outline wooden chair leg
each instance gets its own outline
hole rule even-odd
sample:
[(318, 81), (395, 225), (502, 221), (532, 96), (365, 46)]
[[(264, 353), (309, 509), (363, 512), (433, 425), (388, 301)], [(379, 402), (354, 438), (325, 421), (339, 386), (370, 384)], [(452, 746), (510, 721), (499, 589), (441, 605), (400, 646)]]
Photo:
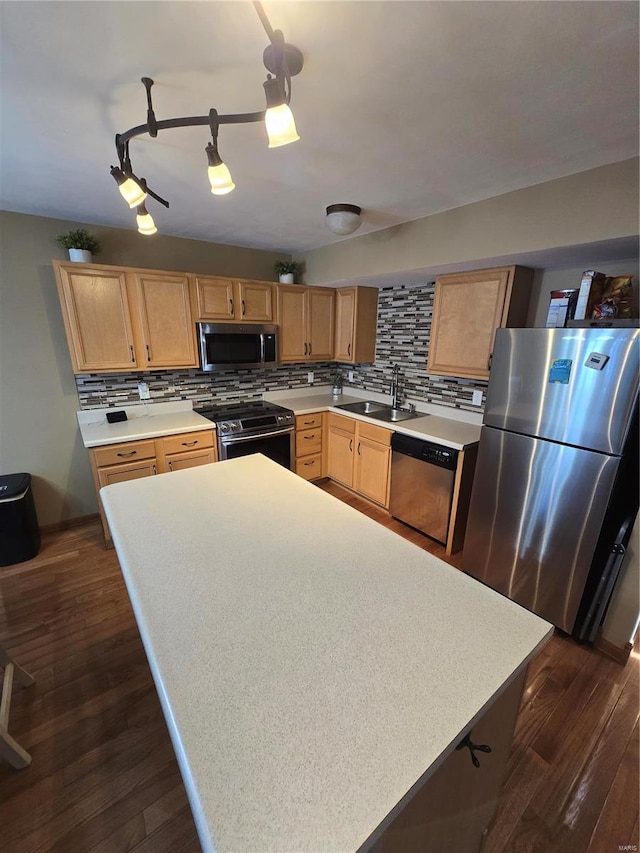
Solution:
[(0, 645), (0, 665), (4, 670), (0, 703), (0, 755), (8, 761), (14, 768), (19, 769), (27, 767), (31, 762), (31, 757), (8, 732), (8, 725), (11, 697), (14, 679), (23, 686), (28, 686), (34, 683), (35, 679), (25, 670), (17, 664), (13, 658), (7, 653), (4, 647)]

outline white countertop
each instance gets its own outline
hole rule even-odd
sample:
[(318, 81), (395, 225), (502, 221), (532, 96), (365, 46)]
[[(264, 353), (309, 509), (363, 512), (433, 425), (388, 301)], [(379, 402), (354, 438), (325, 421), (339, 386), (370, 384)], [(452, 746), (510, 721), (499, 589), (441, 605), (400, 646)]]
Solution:
[(84, 446), (88, 448), (126, 441), (152, 438), (163, 435), (171, 435), (207, 429), (215, 429), (215, 424), (194, 411), (190, 401), (170, 401), (172, 402), (125, 406), (121, 407), (127, 414), (128, 420), (109, 424), (106, 419), (106, 413), (122, 410), (114, 408), (85, 410), (76, 413)]
[[(433, 442), (458, 450), (477, 443), (480, 437), (481, 424), (466, 422), (457, 418), (447, 417), (443, 414), (430, 414), (397, 423), (390, 423), (339, 409), (339, 405), (366, 399), (382, 401), (386, 399), (383, 395), (362, 393), (358, 395), (344, 393), (337, 399), (327, 392), (312, 394), (285, 396), (281, 394), (264, 394), (265, 398), (294, 411), (296, 415), (308, 414), (315, 411), (329, 410), (338, 414), (375, 424), (406, 435)], [(430, 406), (431, 410), (446, 413), (446, 408)]]
[(376, 838), (417, 780), (428, 778), (486, 709), (546, 643), (554, 630), (549, 624), (264, 457), (252, 456), (113, 485), (100, 492), (205, 852), (353, 851)]

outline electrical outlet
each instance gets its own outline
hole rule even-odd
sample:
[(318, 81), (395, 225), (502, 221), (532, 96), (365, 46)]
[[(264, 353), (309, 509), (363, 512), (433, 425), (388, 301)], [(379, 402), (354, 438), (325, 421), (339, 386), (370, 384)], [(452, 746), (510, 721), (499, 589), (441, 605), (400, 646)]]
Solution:
[(309, 384), (313, 385), (314, 381), (314, 372), (310, 370), (307, 374), (307, 378), (308, 384)]
[(483, 395), (481, 390), (474, 390), (472, 396), (472, 405), (477, 406), (482, 405), (482, 399)]
[(139, 398), (142, 400), (150, 399), (150, 394), (148, 386), (146, 382), (140, 382), (137, 387), (138, 387)]
[(348, 373), (348, 382), (352, 383), (354, 380), (354, 372), (353, 370), (349, 370)]

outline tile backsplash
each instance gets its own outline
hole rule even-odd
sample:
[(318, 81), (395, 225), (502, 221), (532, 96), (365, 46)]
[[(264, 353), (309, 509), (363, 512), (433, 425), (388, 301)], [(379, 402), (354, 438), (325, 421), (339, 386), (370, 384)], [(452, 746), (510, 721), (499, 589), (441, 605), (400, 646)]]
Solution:
[[(374, 364), (338, 365), (345, 376), (345, 391), (350, 386), (346, 381), (347, 371), (354, 370), (354, 380), (351, 386), (367, 391), (388, 393), (394, 363), (400, 367), (402, 397), (479, 413), (483, 408), (471, 404), (473, 390), (480, 390), (485, 395), (487, 383), (474, 380), (446, 378), (427, 374), (426, 363), (433, 307), (434, 282), (410, 286), (398, 285), (382, 288), (379, 293), (376, 356)], [(260, 398), (263, 392), (309, 387), (307, 381), (307, 371), (313, 371), (315, 385), (330, 385), (331, 375), (337, 365), (330, 363), (307, 363), (266, 368), (222, 371), (207, 373), (195, 369), (117, 374), (89, 374), (75, 376), (81, 409), (124, 406), (139, 402), (137, 383), (143, 380), (148, 384), (152, 401), (191, 400), (195, 408), (209, 403)]]

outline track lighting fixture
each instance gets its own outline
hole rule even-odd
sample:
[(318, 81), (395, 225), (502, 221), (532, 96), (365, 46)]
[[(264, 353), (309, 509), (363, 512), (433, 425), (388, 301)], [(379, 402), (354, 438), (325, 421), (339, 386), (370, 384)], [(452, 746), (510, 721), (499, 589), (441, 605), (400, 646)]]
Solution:
[(218, 133), (220, 125), (265, 122), (269, 148), (284, 146), (299, 139), (292, 112), (289, 106), (291, 98), (291, 77), (301, 73), (304, 61), (301, 50), (285, 42), (282, 31), (272, 29), (260, 2), (254, 0), (253, 4), (270, 41), (263, 53), (263, 61), (268, 73), (264, 85), (266, 109), (258, 112), (220, 115), (212, 108), (208, 115), (162, 120), (156, 120), (150, 91), (154, 81), (147, 77), (140, 78), (146, 90), (147, 104), (147, 120), (145, 124), (134, 127), (115, 137), (119, 166), (111, 166), (111, 173), (118, 184), (121, 193), (131, 208), (137, 208), (137, 220), (139, 233), (154, 234), (157, 229), (144, 203), (148, 196), (169, 208), (169, 203), (149, 188), (145, 180), (136, 176), (131, 163), (129, 145), (130, 139), (147, 134), (154, 139), (161, 130), (182, 127), (209, 125), (212, 139), (205, 148), (208, 160), (208, 176), (212, 194), (225, 196), (235, 188), (229, 169), (218, 153)]

